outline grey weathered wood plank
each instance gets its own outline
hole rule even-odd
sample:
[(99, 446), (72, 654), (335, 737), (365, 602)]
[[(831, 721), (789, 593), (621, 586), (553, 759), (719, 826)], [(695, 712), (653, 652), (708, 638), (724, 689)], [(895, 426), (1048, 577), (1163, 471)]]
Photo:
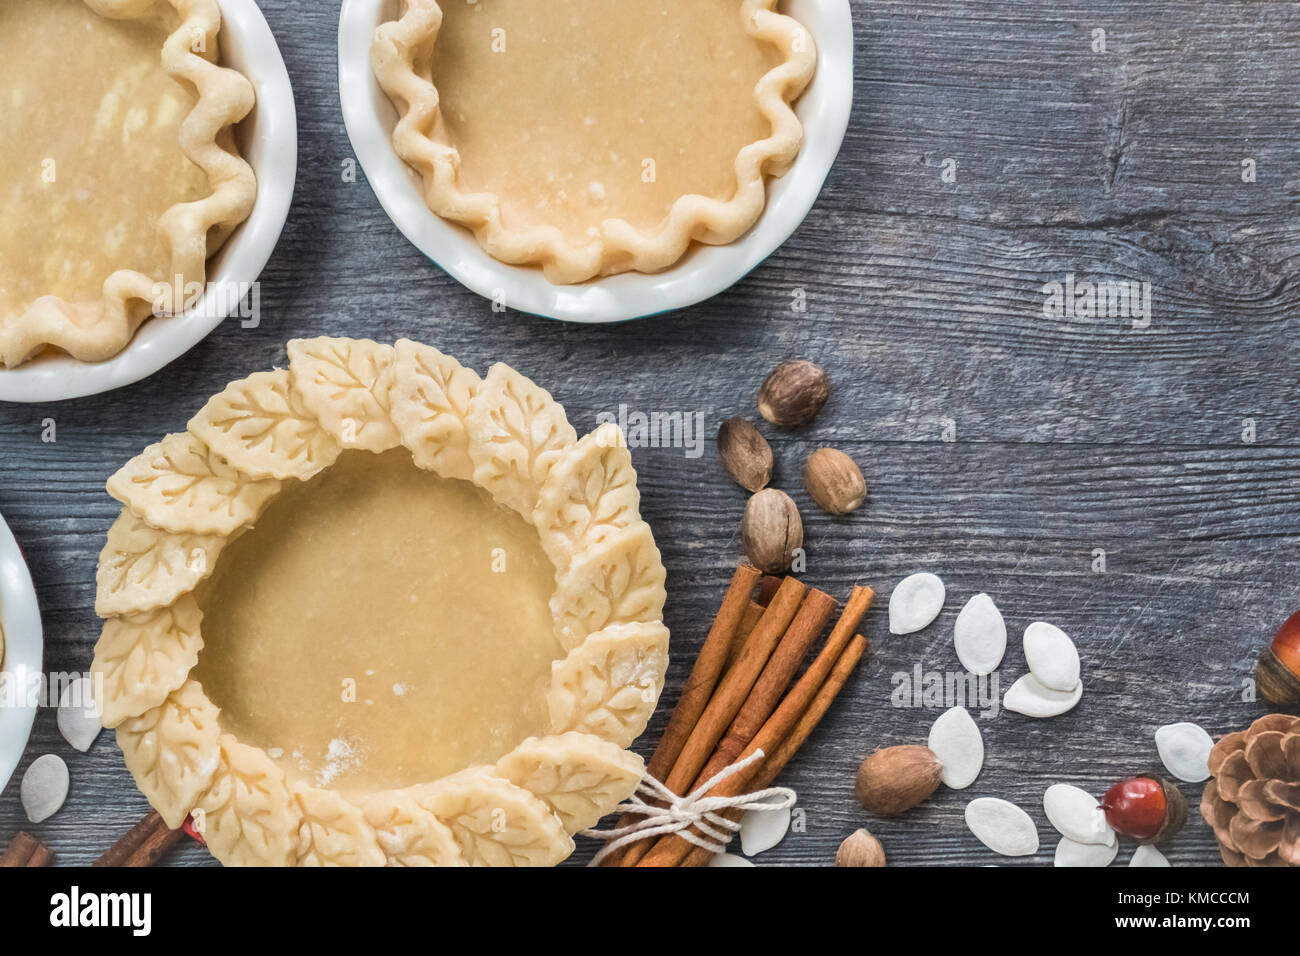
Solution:
[[(1300, 188), (1300, 3), (856, 2), (858, 99), (844, 151), (813, 214), (783, 249), (728, 293), (681, 313), (616, 327), (576, 328), (516, 314), (498, 315), (423, 259), (389, 224), (366, 184), (341, 181), (349, 149), (339, 116), (333, 52), (337, 5), (263, 0), (295, 81), (300, 123), (300, 176), (290, 224), (263, 278), (261, 327), (226, 326), (154, 378), (103, 398), (38, 408), (0, 406), (0, 508), (27, 552), (45, 613), (49, 669), (84, 669), (98, 631), (93, 605), (95, 558), (117, 506), (101, 490), (108, 474), (147, 444), (183, 425), (204, 399), (231, 379), (282, 362), (285, 339), (319, 333), (422, 338), (480, 368), (500, 359), (540, 378), (584, 429), (617, 407), (702, 413), (710, 442), (700, 459), (676, 449), (636, 449), (645, 506), (669, 569), (674, 656), (665, 704), (673, 702), (735, 559), (742, 495), (715, 466), (711, 437), (721, 417), (749, 412), (759, 379), (781, 357), (807, 355), (831, 370), (837, 393), (815, 429), (771, 434), (780, 461), (777, 481), (800, 501), (808, 527), (808, 582), (842, 596), (859, 580), (881, 594), (867, 621), (873, 655), (781, 781), (798, 789), (808, 826), (762, 859), (774, 863), (825, 864), (853, 827), (870, 825), (898, 864), (999, 862), (966, 834), (960, 812), (970, 795), (1006, 795), (1039, 819), (1045, 863), (1055, 845), (1038, 803), (1046, 785), (1065, 779), (1095, 791), (1156, 761), (1150, 733), (1162, 722), (1193, 718), (1217, 734), (1243, 725), (1265, 709), (1240, 697), (1255, 652), (1300, 596), (1300, 402), (1296, 382)], [(1079, 640), (1089, 689), (1076, 712), (1044, 723), (1006, 713), (983, 723), (990, 757), (979, 782), (892, 821), (871, 820), (855, 807), (851, 781), (858, 760), (876, 745), (923, 740), (934, 710), (891, 707), (894, 674), (955, 668), (950, 626), (963, 600), (980, 589), (997, 597), (1013, 633), (1002, 686), (1024, 671), (1014, 635), (1036, 617), (1057, 621)], [(108, 733), (85, 756), (71, 753), (44, 711), (24, 763), (49, 750), (68, 757), (74, 783), (69, 805), (36, 830), (69, 862), (89, 862), (146, 810)], [(1120, 319), (1045, 319), (1042, 287), (1067, 275), (1151, 282), (1154, 314), (1145, 332)], [(872, 492), (862, 515), (836, 521), (814, 512), (799, 486), (803, 455), (821, 443), (838, 445), (862, 461)], [(890, 585), (917, 569), (939, 570), (950, 587), (945, 615), (922, 635), (889, 637), (883, 607)], [(1168, 851), (1175, 864), (1214, 863), (1213, 838), (1196, 817)], [(15, 782), (0, 797), (0, 841), (25, 826)], [(648, 748), (667, 720), (665, 705), (640, 745)], [(58, 442), (40, 443), (44, 418), (56, 419)], [(1257, 161), (1257, 182), (1241, 182), (1241, 159)], [(198, 848), (185, 848), (172, 862), (207, 863)], [(1093, 549), (1107, 550), (1107, 573), (1092, 573)], [(1107, 30), (1107, 53), (1091, 51), (1093, 29)], [(941, 180), (944, 159), (957, 160), (956, 182)], [(795, 289), (807, 295), (807, 312), (791, 311)], [(1246, 418), (1255, 420), (1255, 442), (1241, 440)]]

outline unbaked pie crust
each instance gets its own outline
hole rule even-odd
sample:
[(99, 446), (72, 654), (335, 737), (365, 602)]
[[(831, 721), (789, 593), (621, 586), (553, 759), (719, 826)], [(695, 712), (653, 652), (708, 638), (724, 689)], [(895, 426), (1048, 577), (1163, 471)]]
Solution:
[(779, 0), (560, 0), (542, 5), (532, 0), (402, 0), (399, 18), (378, 27), (372, 46), (372, 66), (381, 86), (398, 109), (394, 149), (422, 178), (426, 203), (435, 214), (469, 228), (489, 254), (506, 263), (539, 265), (552, 283), (572, 283), (626, 271), (658, 272), (678, 262), (694, 241), (718, 245), (733, 242), (751, 227), (766, 207), (766, 178), (786, 173), (800, 150), (804, 131), (791, 106), (814, 76), (815, 43), (802, 24), (776, 11)]
[(249, 215), (257, 193), (254, 171), (238, 154), (233, 127), (254, 108), (254, 89), (244, 75), (218, 64), (221, 16), (216, 0), (6, 0), (0, 7), (0, 85), (5, 101), (0, 120), (0, 208), (5, 227), (0, 239), (0, 366), (17, 367), (50, 346), (85, 362), (104, 360), (123, 350), (139, 325), (152, 314), (184, 312), (206, 281), (206, 262)]
[(102, 722), (113, 729), (137, 785), (172, 828), (193, 814), (213, 855), (227, 865), (550, 865), (572, 852), (572, 838), (633, 792), (643, 773), (642, 759), (625, 749), (641, 733), (657, 702), (667, 662), (668, 633), (663, 625), (664, 569), (649, 527), (640, 517), (636, 477), (622, 433), (609, 423), (580, 439), (551, 395), (503, 364), (482, 377), (427, 345), (324, 338), (290, 342), (288, 369), (253, 374), (212, 398), (181, 433), (168, 436), (121, 468), (107, 486), (124, 507), (100, 556), (96, 610), (106, 619), (91, 670), (102, 680)]

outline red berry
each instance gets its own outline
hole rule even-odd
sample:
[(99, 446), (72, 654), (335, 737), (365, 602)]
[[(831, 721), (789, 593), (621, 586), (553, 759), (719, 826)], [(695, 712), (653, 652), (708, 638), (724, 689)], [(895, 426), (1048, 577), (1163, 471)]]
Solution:
[(1167, 802), (1164, 788), (1160, 781), (1147, 777), (1136, 777), (1119, 782), (1106, 792), (1101, 804), (1108, 822), (1116, 832), (1142, 842), (1152, 841), (1160, 834), (1166, 822)]
[(1300, 678), (1300, 611), (1287, 619), (1276, 634), (1271, 644), (1272, 650), (1284, 667), (1292, 674)]
[(201, 845), (206, 846), (206, 841), (200, 832), (195, 828), (192, 816), (188, 816), (183, 824), (183, 829), (189, 836)]

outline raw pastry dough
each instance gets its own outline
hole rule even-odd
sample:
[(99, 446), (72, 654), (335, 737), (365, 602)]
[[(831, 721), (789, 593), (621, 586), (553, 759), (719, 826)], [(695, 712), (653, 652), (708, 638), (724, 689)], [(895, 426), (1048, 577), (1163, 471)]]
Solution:
[(287, 488), (246, 535), (229, 546), (209, 583), (200, 589), (206, 647), (194, 675), (223, 713), (223, 727), (247, 743), (284, 754), (287, 773), (352, 794), (412, 785), (496, 759), (524, 738), (546, 731), (546, 696), (553, 661), (564, 653), (553, 634), (548, 599), (554, 590), (554, 570), (538, 545), (536, 532), (512, 511), (495, 504), (485, 492), (464, 481), (442, 479), (413, 467), (409, 453), (402, 448), (379, 455), (351, 450), (317, 478)]
[(775, 11), (779, 0), (614, 0), (481, 0), (475, 3), (402, 0), (400, 17), (378, 28), (371, 48), (374, 73), (400, 113), (393, 140), (397, 153), (423, 177), (426, 202), (434, 213), (471, 229), (486, 252), (507, 263), (540, 265), (552, 283), (573, 283), (622, 271), (661, 271), (681, 259), (693, 240), (713, 244), (731, 243), (753, 225), (766, 205), (766, 179), (786, 173), (802, 145), (803, 129), (791, 107), (813, 77), (816, 57), (814, 41), (800, 23)]
[(256, 193), (255, 174), (238, 154), (232, 128), (251, 111), (255, 96), (247, 78), (219, 65), (220, 10), (214, 0), (8, 0), (0, 6), (0, 85), (6, 104), (0, 115), (0, 283), (0, 366), (16, 366), (51, 345), (87, 362), (105, 359), (123, 349), (140, 323), (150, 315), (183, 311), (206, 282), (206, 262), (251, 211)]

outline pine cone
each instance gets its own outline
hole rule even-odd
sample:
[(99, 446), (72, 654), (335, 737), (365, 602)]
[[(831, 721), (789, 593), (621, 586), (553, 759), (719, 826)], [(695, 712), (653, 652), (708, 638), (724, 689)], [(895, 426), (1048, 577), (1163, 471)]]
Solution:
[(1274, 713), (1256, 720), (1248, 729), (1224, 736), (1213, 748), (1209, 760), (1211, 778), (1204, 789), (1200, 811), (1217, 835), (1223, 860), (1228, 866), (1300, 866), (1300, 717)]

